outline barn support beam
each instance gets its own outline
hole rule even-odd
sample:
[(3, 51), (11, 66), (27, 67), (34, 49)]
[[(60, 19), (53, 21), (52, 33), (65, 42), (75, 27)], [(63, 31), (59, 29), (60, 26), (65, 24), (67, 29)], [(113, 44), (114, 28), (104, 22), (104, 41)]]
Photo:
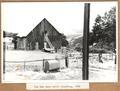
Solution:
[(83, 58), (82, 71), (82, 79), (84, 80), (88, 80), (89, 78), (89, 60), (88, 62), (89, 56), (89, 40), (88, 42), (89, 36), (89, 27), (90, 13), (90, 3), (85, 3), (84, 10), (84, 26), (83, 39)]

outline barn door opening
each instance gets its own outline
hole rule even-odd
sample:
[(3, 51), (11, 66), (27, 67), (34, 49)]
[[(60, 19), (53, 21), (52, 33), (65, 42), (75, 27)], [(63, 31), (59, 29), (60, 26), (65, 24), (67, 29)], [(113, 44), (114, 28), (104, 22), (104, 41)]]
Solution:
[(39, 50), (39, 43), (37, 41), (35, 44), (35, 50)]

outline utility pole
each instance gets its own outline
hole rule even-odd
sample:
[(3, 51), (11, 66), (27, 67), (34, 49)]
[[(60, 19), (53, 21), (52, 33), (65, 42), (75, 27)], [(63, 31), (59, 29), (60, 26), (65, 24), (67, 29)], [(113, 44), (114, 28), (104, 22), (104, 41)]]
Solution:
[(89, 56), (89, 28), (90, 14), (90, 3), (85, 3), (84, 10), (84, 26), (83, 39), (83, 57), (82, 70), (82, 79), (84, 80), (88, 80), (89, 78), (89, 60), (88, 62)]

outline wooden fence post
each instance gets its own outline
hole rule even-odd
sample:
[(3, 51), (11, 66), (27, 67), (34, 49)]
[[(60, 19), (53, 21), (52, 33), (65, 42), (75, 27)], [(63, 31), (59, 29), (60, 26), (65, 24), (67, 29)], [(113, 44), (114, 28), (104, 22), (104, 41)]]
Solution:
[(43, 60), (43, 72), (44, 70), (44, 58)]
[(26, 67), (26, 62), (24, 60), (24, 70), (25, 72), (26, 68), (25, 65)]
[(5, 43), (3, 43), (3, 79), (5, 79), (5, 74), (6, 70), (5, 63), (6, 65), (5, 60)]

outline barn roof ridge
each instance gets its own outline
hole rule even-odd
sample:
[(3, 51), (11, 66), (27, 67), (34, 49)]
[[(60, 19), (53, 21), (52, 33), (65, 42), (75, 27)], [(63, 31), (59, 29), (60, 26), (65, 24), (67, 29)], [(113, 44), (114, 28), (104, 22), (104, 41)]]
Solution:
[(56, 32), (57, 30), (57, 34), (58, 33), (61, 35), (60, 31), (59, 33), (58, 31), (46, 18), (44, 18), (40, 23), (43, 21), (47, 21), (47, 23), (49, 23), (55, 30)]
[(45, 20), (49, 25), (50, 23), (50, 27), (51, 25), (56, 31), (58, 33), (61, 35), (60, 31), (59, 33), (58, 30), (45, 18), (43, 18), (31, 31), (25, 36), (27, 37), (38, 25), (39, 27), (39, 23), (40, 25), (43, 21), (44, 25), (45, 26), (46, 26), (45, 24)]

